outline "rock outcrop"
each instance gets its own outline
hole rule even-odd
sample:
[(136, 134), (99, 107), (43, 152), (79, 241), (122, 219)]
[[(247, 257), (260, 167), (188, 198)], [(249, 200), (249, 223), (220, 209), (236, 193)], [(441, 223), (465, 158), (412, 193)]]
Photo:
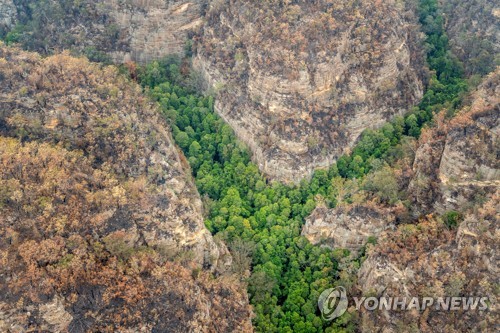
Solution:
[[(156, 0), (145, 1), (141, 0), (124, 1), (114, 0), (110, 1), (92, 0), (73, 1), (69, 2), (49, 0), (39, 1), (14, 1), (0, 1), (0, 29), (3, 21), (10, 24), (7, 13), (12, 20), (17, 17), (26, 32), (18, 37), (25, 48), (43, 53), (51, 53), (71, 49), (83, 54), (94, 60), (103, 61), (106, 55), (119, 64), (128, 61), (146, 63), (173, 54), (184, 55), (188, 34), (201, 25), (205, 1), (201, 0), (176, 0), (172, 1)], [(12, 5), (14, 2), (17, 6), (17, 13)]]
[(0, 331), (149, 331), (174, 332), (223, 330), (240, 332), (251, 330), (249, 306), (244, 287), (227, 276), (214, 279), (209, 270), (216, 273), (225, 270), (231, 259), (223, 244), (217, 244), (204, 225), (201, 200), (190, 178), (187, 163), (172, 141), (167, 125), (154, 105), (143, 95), (140, 87), (127, 81), (114, 67), (106, 67), (64, 54), (46, 58), (0, 45), (0, 203)]
[(435, 128), (424, 131), (420, 140), (413, 168), (415, 175), (410, 185), (410, 191), (419, 214), (425, 214), (435, 211), (442, 213), (448, 210), (463, 210), (476, 201), (481, 201), (480, 197), (492, 192), (500, 185), (499, 143), (500, 127), (500, 69), (488, 76), (473, 95), (471, 105), (463, 109), (449, 122), (438, 120), (439, 124)]
[(159, 59), (171, 54), (184, 55), (188, 34), (202, 25), (203, 0), (196, 0), (188, 1), (184, 0), (168, 1), (161, 0), (145, 1), (137, 0), (125, 2), (115, 0), (106, 2), (107, 10), (120, 30), (120, 35), (124, 36), (128, 45), (128, 49), (124, 51), (117, 50), (110, 53), (115, 62), (122, 63), (128, 60), (144, 63)]
[(489, 306), (487, 310), (470, 310), (448, 311), (436, 310), (435, 306), (425, 310), (393, 311), (382, 310), (370, 311), (363, 311), (360, 331), (369, 333), (378, 332), (467, 332), (476, 330), (487, 331), (497, 326), (500, 319), (498, 312), (498, 293), (496, 289), (498, 272), (498, 255), (499, 229), (497, 212), (500, 199), (498, 193), (474, 213), (467, 216), (456, 231), (449, 231), (442, 222), (429, 218), (416, 225), (401, 226), (397, 231), (388, 235), (375, 247), (369, 250), (368, 259), (363, 263), (359, 272), (359, 284), (364, 295), (406, 298), (419, 297), (420, 303), (423, 296), (436, 299), (440, 297), (487, 297)]
[(205, 76), (209, 85), (217, 94), (216, 110), (234, 129), (240, 139), (249, 145), (261, 170), (271, 177), (290, 182), (309, 176), (315, 168), (329, 165), (352, 145), (364, 129), (379, 126), (395, 115), (403, 113), (418, 101), (422, 94), (421, 73), (424, 67), (423, 58), (417, 47), (420, 43), (418, 28), (411, 12), (395, 1), (381, 1), (336, 2), (324, 0), (314, 2), (304, 1), (280, 3), (242, 0), (232, 1), (211, 2), (202, 35), (197, 41), (195, 65)]
[(317, 207), (307, 219), (302, 231), (302, 235), (306, 237), (312, 244), (331, 247), (348, 249), (355, 254), (366, 244), (370, 237), (377, 237), (384, 231), (394, 229), (395, 216), (388, 211), (374, 205), (355, 205), (351, 206), (343, 206), (333, 209), (329, 209), (321, 206)]
[[(369, 250), (368, 255), (359, 272), (359, 284), (362, 294), (373, 296), (412, 297), (460, 297), (477, 296), (489, 298), (489, 308), (484, 311), (475, 310), (441, 311), (430, 308), (424, 311), (363, 311), (362, 332), (409, 332), (418, 330), (422, 332), (464, 332), (476, 329), (487, 331), (497, 326), (500, 319), (497, 307), (498, 292), (497, 288), (499, 229), (498, 213), (500, 205), (500, 166), (498, 162), (499, 150), (499, 97), (500, 70), (488, 76), (471, 98), (470, 105), (464, 108), (450, 121), (437, 116), (435, 128), (423, 130), (414, 164), (414, 177), (410, 184), (408, 192), (413, 212), (421, 219), (419, 223), (402, 225), (394, 232), (385, 232), (377, 245)], [(459, 224), (455, 230), (447, 220), (437, 217), (451, 211), (461, 215), (464, 219), (452, 221)]]
[(453, 51), (465, 64), (466, 70), (469, 74), (486, 74), (494, 69), (500, 62), (499, 54), (500, 50), (500, 8), (499, 4), (493, 1), (483, 0), (439, 0), (440, 4), (444, 14), (445, 27), (449, 37)]

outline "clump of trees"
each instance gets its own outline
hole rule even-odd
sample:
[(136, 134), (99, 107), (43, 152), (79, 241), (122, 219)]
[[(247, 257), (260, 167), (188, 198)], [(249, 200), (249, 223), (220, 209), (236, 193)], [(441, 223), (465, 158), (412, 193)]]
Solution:
[[(207, 228), (226, 241), (234, 252), (240, 249), (251, 258), (251, 271), (247, 280), (250, 297), (256, 314), (254, 325), (258, 331), (275, 332), (348, 332), (354, 330), (356, 319), (354, 315), (348, 314), (331, 324), (321, 321), (316, 306), (317, 298), (322, 289), (340, 282), (351, 286), (355, 277), (347, 273), (360, 263), (356, 260), (347, 261), (348, 252), (313, 247), (300, 233), (304, 218), (310, 214), (318, 201), (324, 201), (332, 208), (341, 201), (356, 202), (356, 193), (363, 189), (378, 197), (383, 203), (394, 204), (401, 200), (396, 174), (388, 165), (407, 155), (406, 149), (411, 138), (418, 138), (422, 127), (431, 122), (434, 114), (444, 108), (453, 110), (459, 106), (461, 97), (467, 89), (461, 64), (449, 51), (446, 35), (442, 27), (442, 20), (433, 1), (423, 0), (421, 4), (421, 21), (426, 30), (428, 49), (428, 62), (433, 74), (422, 102), (405, 117), (397, 117), (378, 130), (366, 130), (350, 155), (343, 156), (327, 170), (316, 170), (311, 180), (292, 186), (267, 181), (259, 172), (257, 166), (251, 162), (248, 150), (237, 141), (233, 132), (213, 111), (214, 100), (211, 96), (201, 97), (185, 86), (188, 81), (180, 72), (181, 62), (172, 58), (138, 69), (137, 75), (143, 86), (148, 87), (150, 94), (161, 105), (163, 114), (170, 122), (174, 137), (190, 163), (197, 187), (204, 197), (208, 209)], [(345, 179), (363, 179), (358, 182)], [(367, 179), (363, 177), (373, 171)]]
[[(256, 165), (251, 162), (249, 152), (236, 138), (232, 130), (213, 110), (214, 100), (209, 96), (205, 97), (194, 94), (190, 89), (174, 84), (180, 82), (178, 60), (170, 59), (138, 69), (138, 76), (161, 106), (165, 116), (171, 124), (174, 138), (183, 151), (190, 164), (199, 192), (204, 196), (208, 211), (206, 227), (225, 241), (238, 259), (238, 264), (235, 268), (243, 279), (247, 275), (248, 289), (256, 315), (254, 323), (258, 331), (281, 332), (321, 332), (341, 328), (346, 331), (354, 331), (354, 323), (349, 314), (340, 322), (329, 324), (322, 321), (317, 310), (317, 298), (323, 290), (334, 284), (339, 272), (338, 266), (348, 254), (312, 246), (300, 233), (303, 220), (315, 208), (315, 196), (321, 192), (326, 195), (328, 191), (329, 171), (318, 172), (311, 183), (305, 182), (299, 186), (288, 186), (278, 183), (269, 183), (260, 173)], [(330, 176), (339, 176), (332, 168)]]

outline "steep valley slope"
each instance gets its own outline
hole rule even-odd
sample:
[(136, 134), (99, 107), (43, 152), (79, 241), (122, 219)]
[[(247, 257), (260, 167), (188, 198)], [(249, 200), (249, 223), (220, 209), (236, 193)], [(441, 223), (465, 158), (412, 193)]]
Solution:
[(395, 1), (336, 2), (331, 0), (286, 2), (222, 1), (104, 1), (86, 0), (77, 2), (1, 0), (0, 5), (0, 24), (10, 40), (19, 42), (26, 48), (43, 53), (66, 49), (85, 54), (92, 60), (103, 61), (146, 63), (172, 54), (183, 55), (188, 36), (195, 36), (196, 67), (202, 72), (209, 86), (217, 92), (217, 111), (233, 127), (240, 139), (249, 145), (261, 170), (272, 178), (288, 182), (310, 176), (315, 168), (328, 166), (354, 143), (364, 129), (378, 126), (395, 115), (404, 113), (422, 97), (425, 68), (418, 24), (411, 5)]
[(397, 230), (377, 233), (375, 229), (369, 230), (380, 238), (379, 244), (371, 248), (368, 255), (359, 272), (359, 285), (363, 295), (403, 297), (419, 296), (442, 297), (447, 296), (460, 297), (473, 296), (488, 297), (490, 306), (486, 311), (435, 311), (431, 308), (424, 311), (364, 311), (361, 328), (362, 332), (399, 332), (417, 330), (424, 332), (458, 332), (487, 331), (499, 324), (498, 304), (498, 261), (500, 194), (500, 166), (498, 157), (500, 153), (500, 69), (490, 74), (473, 95), (469, 105), (464, 107), (452, 120), (438, 120), (435, 127), (424, 131), (418, 145), (410, 183), (407, 192), (413, 213), (418, 219), (417, 223), (400, 225)]
[(197, 43), (195, 65), (204, 75), (218, 97), (216, 107), (219, 113), (234, 129), (240, 139), (248, 144), (260, 169), (272, 178), (291, 183), (311, 175), (314, 169), (327, 166), (351, 147), (364, 129), (377, 127), (395, 115), (402, 115), (422, 97), (422, 79), (424, 72), (423, 55), (419, 46), (421, 42), (416, 20), (412, 11), (400, 2), (371, 0), (348, 2), (332, 1), (258, 2), (242, 0), (213, 2), (207, 13), (205, 26)]
[[(67, 2), (51, 0), (0, 0), (0, 34), (32, 50), (46, 54), (65, 49), (87, 55), (91, 60), (121, 63), (131, 61), (146, 63), (174, 54), (195, 53), (195, 66), (206, 78), (205, 86), (217, 95), (216, 109), (250, 148), (260, 169), (271, 178), (289, 182), (310, 176), (315, 168), (328, 166), (352, 147), (364, 129), (380, 126), (387, 120), (406, 112), (421, 99), (427, 73), (424, 61), (424, 44), (418, 21), (418, 1), (381, 1), (369, 0), (345, 2), (327, 0), (315, 1), (269, 1), (259, 2), (243, 0), (112, 1), (88, 0)], [(438, 2), (453, 51), (464, 63), (467, 74), (486, 74), (498, 65), (499, 7), (490, 1), (443, 0)], [(194, 37), (194, 48), (190, 49), (188, 37)]]
[(251, 330), (250, 311), (246, 294), (237, 281), (228, 276), (213, 278), (210, 271), (217, 275), (226, 271), (232, 259), (223, 243), (216, 243), (203, 224), (201, 200), (190, 178), (188, 166), (172, 141), (166, 122), (162, 120), (156, 107), (143, 95), (140, 87), (125, 80), (114, 67), (106, 67), (64, 54), (46, 58), (0, 44), (0, 220), (0, 331), (65, 331), (76, 332), (99, 331), (149, 331), (174, 332), (223, 330), (240, 332)]

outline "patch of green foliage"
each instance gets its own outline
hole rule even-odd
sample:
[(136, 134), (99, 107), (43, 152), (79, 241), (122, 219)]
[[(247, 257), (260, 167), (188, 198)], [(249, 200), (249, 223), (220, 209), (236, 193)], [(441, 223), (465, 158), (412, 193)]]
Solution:
[[(170, 58), (139, 69), (138, 79), (159, 104), (164, 115), (171, 125), (174, 138), (183, 151), (191, 166), (196, 185), (208, 208), (207, 228), (226, 242), (233, 251), (242, 251), (251, 255), (250, 275), (247, 280), (250, 299), (255, 311), (254, 325), (257, 332), (354, 332), (357, 317), (349, 313), (330, 323), (321, 320), (317, 307), (318, 296), (324, 289), (337, 285), (352, 286), (354, 277), (341, 271), (349, 252), (341, 249), (333, 250), (313, 246), (300, 234), (304, 219), (316, 206), (317, 198), (322, 198), (333, 208), (336, 204), (336, 186), (338, 178), (361, 178), (374, 169), (380, 170), (367, 184), (387, 196), (388, 203), (397, 200), (397, 185), (385, 182), (387, 170), (381, 167), (398, 158), (405, 137), (419, 137), (422, 126), (429, 123), (435, 113), (445, 108), (453, 110), (459, 106), (461, 96), (467, 89), (460, 62), (448, 51), (448, 42), (442, 26), (442, 19), (437, 13), (436, 0), (422, 0), (420, 18), (427, 34), (428, 60), (432, 75), (422, 102), (405, 117), (397, 117), (378, 130), (366, 130), (350, 155), (343, 156), (330, 169), (316, 171), (311, 180), (292, 186), (267, 181), (252, 162), (248, 151), (236, 138), (232, 130), (214, 111), (214, 99), (210, 96), (203, 97), (194, 93), (195, 84), (180, 74), (181, 63), (179, 59)], [(352, 268), (359, 266), (359, 259), (346, 263)]]
[(453, 229), (457, 228), (460, 223), (463, 219), (463, 215), (459, 212), (455, 211), (447, 211), (442, 217), (443, 221), (445, 224), (449, 229)]
[[(159, 103), (165, 116), (171, 124), (174, 138), (183, 151), (189, 162), (200, 194), (204, 196), (210, 211), (205, 225), (211, 232), (222, 237), (232, 250), (240, 248), (234, 245), (243, 240), (251, 255), (251, 274), (248, 279), (248, 289), (255, 312), (254, 324), (257, 331), (268, 332), (354, 332), (354, 324), (349, 315), (344, 316), (341, 321), (328, 323), (321, 320), (317, 307), (318, 296), (325, 289), (334, 285), (339, 276), (338, 262), (349, 253), (338, 254), (326, 249), (313, 246), (300, 234), (303, 220), (315, 207), (314, 197), (319, 191), (320, 184), (325, 186), (330, 175), (318, 173), (311, 183), (304, 182), (302, 186), (287, 186), (276, 182), (270, 183), (261, 175), (256, 165), (251, 162), (248, 150), (236, 138), (231, 128), (215, 114), (213, 97), (204, 97), (193, 94), (187, 89), (171, 83), (179, 80), (178, 63), (173, 59), (159, 63), (150, 64), (139, 75), (141, 82), (151, 88), (150, 93)], [(167, 79), (160, 83), (163, 74)]]
[(443, 16), (439, 13), (437, 0), (421, 0), (419, 8), (419, 19), (426, 37), (427, 62), (431, 73), (431, 77), (426, 87), (425, 93), (419, 105), (412, 110), (404, 117), (396, 117), (391, 121), (378, 130), (365, 130), (352, 154), (343, 156), (338, 160), (337, 167), (341, 176), (349, 178), (360, 178), (372, 170), (373, 161), (377, 159), (388, 161), (392, 158), (396, 152), (395, 148), (401, 141), (404, 136), (408, 136), (416, 138), (420, 136), (421, 128), (432, 121), (434, 114), (444, 109), (448, 110), (448, 115), (452, 116), (461, 104), (462, 99), (468, 90), (468, 84), (464, 76), (463, 64), (451, 53), (448, 38), (443, 26)]

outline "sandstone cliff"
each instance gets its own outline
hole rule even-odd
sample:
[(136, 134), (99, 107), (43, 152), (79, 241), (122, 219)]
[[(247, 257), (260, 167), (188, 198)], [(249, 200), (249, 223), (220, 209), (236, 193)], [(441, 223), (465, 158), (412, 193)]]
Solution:
[(394, 229), (395, 217), (391, 211), (374, 205), (363, 204), (363, 205), (341, 206), (334, 209), (328, 209), (325, 207), (317, 207), (307, 219), (302, 231), (302, 235), (306, 237), (312, 244), (326, 246), (333, 248), (342, 248), (347, 249), (356, 254), (366, 244), (370, 237), (376, 237), (386, 230)]
[(500, 48), (500, 5), (494, 1), (482, 0), (441, 0), (439, 1), (445, 15), (445, 27), (451, 42), (454, 54), (458, 55), (461, 60), (465, 63), (468, 74), (486, 74), (494, 69), (500, 62), (499, 54)]
[(96, 60), (103, 60), (103, 54), (107, 54), (116, 62), (134, 61), (145, 63), (173, 54), (183, 54), (187, 39), (189, 33), (201, 24), (204, 0), (187, 1), (183, 0), (168, 1), (158, 0), (145, 1), (141, 0), (124, 1), (114, 0), (110, 1), (94, 0), (73, 1), (69, 2), (49, 0), (35, 1), (14, 1), (0, 1), (0, 26), (9, 24), (12, 28), (12, 21), (16, 16), (24, 32), (18, 38), (25, 48), (45, 53), (69, 49), (82, 53)]
[[(498, 70), (486, 78), (484, 82), (471, 97), (470, 106), (465, 107), (452, 119), (447, 121), (438, 117), (434, 128), (425, 130), (422, 134), (413, 167), (415, 172), (408, 191), (413, 212), (421, 217), (419, 223), (400, 226), (397, 231), (382, 233), (379, 244), (370, 250), (367, 260), (363, 263), (359, 272), (359, 284), (363, 295), (411, 297), (476, 296), (489, 297), (491, 307), (486, 311), (466, 311), (444, 312), (431, 309), (424, 311), (387, 311), (363, 312), (363, 332), (446, 332), (487, 331), (497, 325), (500, 319), (496, 305), (499, 294), (497, 289), (499, 227), (498, 218), (499, 204), (500, 166), (498, 162), (499, 148), (499, 85), (500, 71)], [(449, 211), (455, 211), (463, 217), (456, 229), (440, 216)]]
[(484, 82), (473, 95), (471, 104), (459, 112), (451, 121), (447, 122), (438, 120), (438, 127), (423, 132), (416, 155), (413, 167), (415, 174), (409, 187), (416, 209), (416, 213), (425, 214), (436, 210), (440, 213), (450, 210), (463, 210), (471, 203), (481, 201), (480, 197), (492, 192), (500, 185), (500, 166), (498, 161), (499, 149), (500, 119), (500, 71), (498, 70), (486, 78)]
[(202, 35), (197, 42), (195, 65), (205, 76), (209, 84), (217, 93), (216, 110), (235, 130), (240, 139), (249, 145), (261, 170), (273, 178), (291, 182), (307, 176), (316, 168), (329, 165), (352, 145), (364, 129), (379, 126), (396, 114), (401, 114), (418, 101), (422, 94), (420, 74), (424, 67), (420, 53), (416, 48), (420, 43), (418, 29), (412, 14), (402, 4), (395, 1), (377, 1), (367, 0), (358, 2), (318, 1), (283, 2), (280, 6), (276, 2), (232, 1), (211, 2)]
[(141, 88), (127, 81), (112, 67), (103, 67), (63, 54), (43, 59), (37, 55), (0, 45), (0, 179), (0, 308), (0, 331), (50, 330), (78, 332), (119, 330), (128, 331), (213, 331), (222, 327), (226, 332), (250, 330), (248, 300), (243, 288), (237, 282), (224, 278), (214, 279), (200, 267), (223, 272), (231, 259), (223, 244), (217, 244), (204, 226), (201, 201), (186, 169), (187, 164), (173, 143), (166, 122), (161, 119), (158, 111), (141, 92)]
[(115, 0), (106, 2), (107, 10), (116, 23), (120, 30), (120, 35), (124, 36), (128, 46), (127, 50), (113, 50), (111, 54), (115, 62), (121, 63), (131, 59), (140, 63), (147, 63), (153, 60), (161, 59), (167, 55), (176, 54), (183, 55), (189, 32), (199, 27), (202, 23), (202, 16), (203, 0), (188, 1), (184, 0), (170, 1), (159, 0), (147, 1), (136, 0), (126, 2)]

